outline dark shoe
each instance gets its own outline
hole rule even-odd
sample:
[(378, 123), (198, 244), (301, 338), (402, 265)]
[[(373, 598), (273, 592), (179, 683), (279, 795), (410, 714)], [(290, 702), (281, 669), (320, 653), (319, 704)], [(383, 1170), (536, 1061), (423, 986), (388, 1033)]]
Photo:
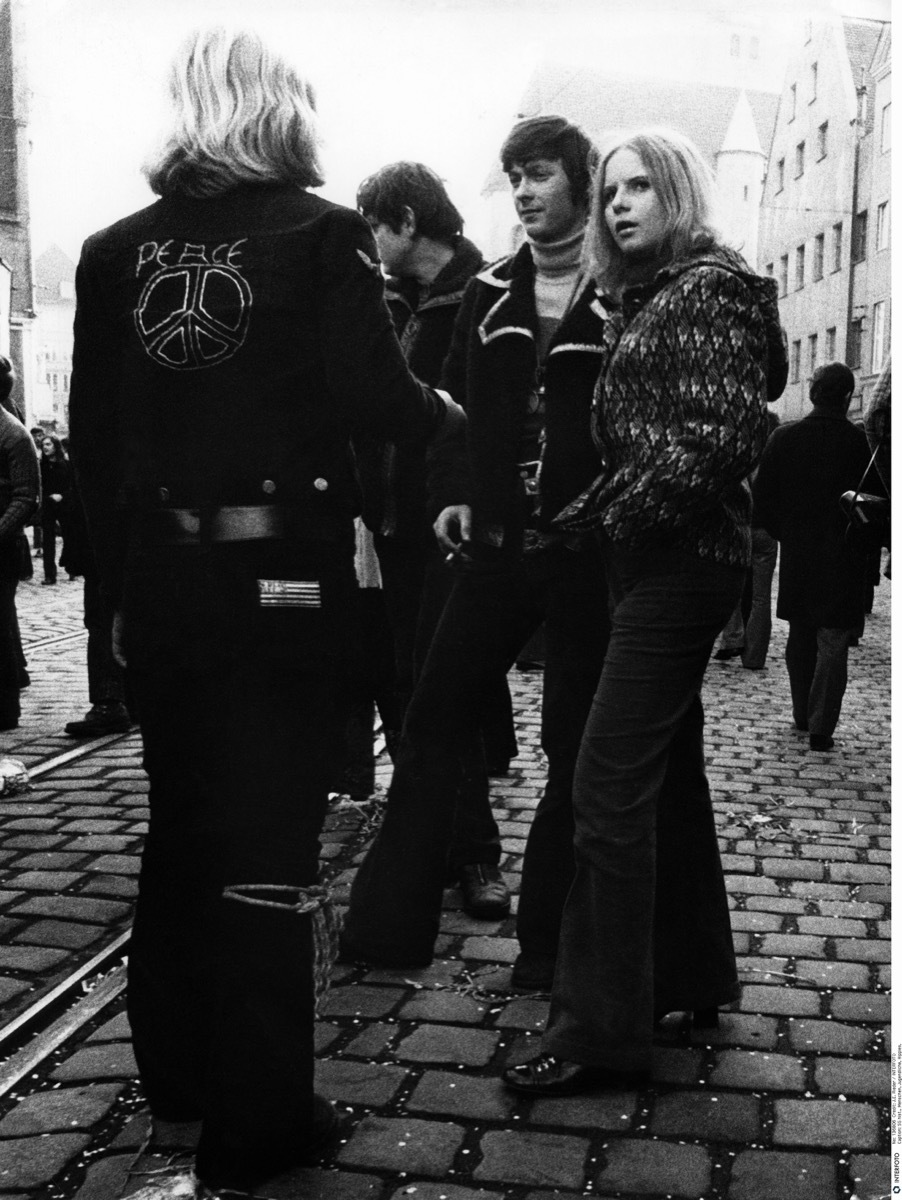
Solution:
[(20, 690), (27, 688), (31, 685), (31, 679), (27, 670), (21, 667), (18, 672), (18, 686)]
[(811, 734), (809, 738), (809, 745), (811, 750), (825, 752), (830, 750), (834, 747), (835, 743), (833, 738), (827, 735)]
[(714, 660), (721, 661), (726, 661), (733, 658), (742, 656), (744, 647), (722, 647), (713, 653)]
[(612, 1070), (604, 1067), (568, 1062), (547, 1053), (524, 1064), (508, 1068), (502, 1074), (502, 1080), (505, 1085), (517, 1091), (538, 1096), (566, 1096), (606, 1088), (622, 1088), (633, 1087), (645, 1082), (648, 1077), (647, 1072), (632, 1072)]
[(42, 586), (55, 586), (57, 581), (54, 579), (44, 579), (42, 582)]
[(479, 920), (496, 920), (507, 916), (510, 911), (510, 893), (497, 866), (483, 863), (477, 863), (461, 867), (459, 875), (459, 887), (462, 894), (464, 911), (469, 915)]
[(326, 1154), (335, 1140), (340, 1124), (339, 1119), (332, 1105), (322, 1096), (314, 1094), (314, 1117), (311, 1131), (303, 1141), (298, 1166), (315, 1166)]
[(804, 732), (808, 732), (808, 724), (807, 720), (798, 720), (794, 718), (793, 723), (794, 728), (800, 731)]
[(127, 731), (133, 724), (123, 703), (94, 704), (82, 720), (67, 723), (64, 730), (68, 735), (74, 737), (85, 737)]
[(555, 969), (555, 960), (549, 957), (539, 956), (527, 956), (521, 952), (516, 959), (511, 973), (510, 984), (511, 990), (521, 992), (551, 992)]
[[(691, 1011), (691, 1023), (693, 1028), (704, 1029), (711, 1029), (719, 1027), (719, 1010), (714, 1007)], [(654, 1014), (654, 1025), (659, 1025), (671, 1010), (656, 1010)]]

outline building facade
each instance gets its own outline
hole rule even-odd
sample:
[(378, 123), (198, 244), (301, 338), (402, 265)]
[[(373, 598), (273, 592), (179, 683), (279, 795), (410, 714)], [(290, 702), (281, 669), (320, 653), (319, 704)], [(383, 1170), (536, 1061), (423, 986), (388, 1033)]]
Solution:
[(778, 280), (781, 317), (789, 339), (791, 376), (778, 407), (783, 418), (794, 419), (807, 413), (810, 379), (818, 364), (837, 360), (847, 362), (857, 376), (851, 415), (860, 414), (889, 345), (890, 305), (889, 195), (890, 185), (890, 26), (885, 22), (835, 18), (806, 22), (787, 68), (770, 149), (761, 209), (758, 266)]
[(22, 386), (15, 398), (28, 416), (31, 412), (31, 385), (33, 374), (29, 366), (33, 360), (31, 337), (34, 314), (30, 241), (27, 162), (29, 150), (27, 126), (28, 100), (24, 58), (24, 22), (20, 0), (0, 0), (0, 351), (8, 355), (15, 365)]
[(33, 405), (31, 411), (36, 423), (50, 429), (66, 430), (68, 426), (68, 401), (72, 366), (73, 326), (75, 307), (75, 263), (55, 244), (36, 258), (34, 284), (36, 318), (32, 330), (32, 342), (34, 353)]

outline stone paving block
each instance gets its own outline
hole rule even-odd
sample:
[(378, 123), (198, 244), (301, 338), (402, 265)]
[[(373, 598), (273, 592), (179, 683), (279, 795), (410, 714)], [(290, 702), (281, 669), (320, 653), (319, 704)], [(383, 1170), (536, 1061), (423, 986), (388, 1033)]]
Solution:
[(348, 1142), (339, 1153), (338, 1160), (344, 1165), (355, 1165), (374, 1170), (403, 1171), (409, 1174), (422, 1174), (434, 1177), (445, 1178), (462, 1143), (465, 1131), (463, 1127), (456, 1124), (405, 1117), (401, 1119), (367, 1116), (354, 1130)]
[(16, 935), (14, 940), (18, 943), (73, 949), (82, 948), (94, 942), (106, 932), (105, 927), (62, 921), (44, 920), (28, 925)]
[(511, 938), (483, 937), (469, 937), (464, 940), (461, 951), (462, 958), (505, 963), (512, 963), (519, 952), (519, 946), (515, 939)]
[(126, 1012), (122, 1012), (107, 1021), (90, 1035), (87, 1040), (90, 1043), (129, 1040), (131, 1035), (129, 1020)]
[(495, 921), (481, 921), (471, 917), (461, 911), (447, 910), (442, 912), (440, 923), (440, 930), (446, 934), (461, 935), (482, 935), (487, 933), (493, 936), (499, 934), (503, 926), (503, 920)]
[(700, 1051), (666, 1048), (655, 1045), (652, 1054), (652, 1076), (655, 1082), (662, 1082), (678, 1084), (695, 1083), (700, 1082), (703, 1068), (703, 1057)]
[(494, 1054), (501, 1036), (493, 1031), (460, 1028), (453, 1026), (424, 1024), (402, 1040), (394, 1053), (400, 1059), (417, 1062), (442, 1062), (468, 1066), (486, 1066)]
[(800, 916), (797, 922), (800, 934), (817, 934), (832, 937), (841, 938), (850, 937), (863, 938), (867, 936), (867, 928), (863, 920), (843, 919), (837, 914), (832, 915), (828, 914), (820, 917), (806, 916)]
[(762, 952), (766, 955), (800, 956), (809, 958), (823, 955), (825, 948), (825, 939), (808, 935), (788, 934), (765, 934), (762, 940)]
[(739, 1153), (733, 1163), (726, 1200), (827, 1200), (837, 1195), (837, 1183), (836, 1168), (831, 1158), (823, 1155), (753, 1150), (746, 1150)]
[(854, 1200), (874, 1200), (891, 1194), (891, 1161), (889, 1156), (871, 1155), (853, 1155), (849, 1165), (849, 1172), (854, 1188)]
[(759, 911), (732, 911), (731, 916), (731, 924), (734, 931), (739, 930), (762, 933), (779, 931), (782, 925), (782, 917), (778, 915)]
[(690, 1035), (693, 1044), (714, 1045), (736, 1045), (757, 1049), (768, 1050), (776, 1047), (778, 1036), (777, 1019), (760, 1015), (721, 1011), (718, 1028), (712, 1029), (692, 1029)]
[(841, 961), (819, 960), (800, 960), (795, 963), (795, 973), (798, 978), (813, 981), (818, 987), (838, 989), (869, 989), (869, 972), (867, 967), (861, 964)]
[(137, 879), (123, 876), (101, 874), (97, 876), (87, 876), (81, 888), (81, 894), (113, 895), (118, 896), (133, 897), (137, 896), (138, 884)]
[(374, 1022), (363, 1028), (362, 1032), (345, 1047), (343, 1054), (369, 1058), (374, 1058), (386, 1052), (386, 1047), (398, 1035), (400, 1027), (396, 1024), (378, 1022)]
[(486, 1003), (479, 1003), (471, 997), (447, 991), (431, 991), (423, 990), (416, 993), (413, 998), (403, 1005), (398, 1014), (399, 1019), (409, 1020), (447, 1022), (458, 1022), (462, 1024), (478, 1024), (484, 1019), (489, 1007)]
[(741, 1009), (746, 1012), (798, 1016), (814, 1016), (820, 1013), (820, 999), (816, 991), (799, 987), (795, 988), (779, 986), (753, 985), (743, 985), (740, 1005)]
[(66, 842), (66, 836), (58, 833), (49, 834), (29, 833), (5, 838), (5, 845), (7, 849), (34, 851), (41, 850), (49, 850)]
[(21, 1188), (28, 1189), (40, 1187), (48, 1183), (77, 1155), (90, 1143), (90, 1135), (83, 1133), (60, 1133), (0, 1141), (0, 1187), (6, 1189)]
[(134, 1157), (133, 1153), (102, 1158), (89, 1166), (84, 1181), (75, 1196), (75, 1200), (110, 1200), (121, 1195), (128, 1181), (130, 1165)]
[(821, 1052), (829, 1052), (853, 1055), (863, 1055), (874, 1039), (871, 1031), (836, 1021), (818, 1020), (790, 1020), (787, 1027), (791, 1048), (798, 1053)]
[(865, 884), (857, 890), (856, 897), (859, 901), (887, 905), (892, 902), (892, 894), (891, 889), (888, 885), (878, 884)]
[(891, 1016), (891, 1004), (889, 995), (871, 993), (867, 994), (843, 993), (835, 993), (830, 1000), (830, 1009), (832, 1016), (841, 1020), (848, 1020), (870, 1022), (879, 1022), (888, 1021)]
[(503, 1009), (495, 1015), (494, 1023), (497, 1028), (515, 1028), (533, 1031), (540, 1031), (544, 1029), (547, 1019), (549, 1007), (549, 1000), (529, 997), (524, 997), (505, 1002)]
[(516, 1104), (516, 1097), (503, 1085), (499, 1077), (475, 1077), (451, 1072), (426, 1071), (405, 1103), (405, 1109), (414, 1112), (426, 1112), (459, 1117), (473, 1121), (487, 1120), (503, 1121), (509, 1118)]
[(777, 896), (779, 892), (779, 887), (775, 880), (764, 876), (748, 875), (731, 875), (725, 873), (725, 881), (729, 895), (768, 895)]
[(651, 1133), (656, 1136), (684, 1137), (709, 1141), (756, 1142), (762, 1136), (758, 1100), (753, 1096), (700, 1091), (696, 1092), (675, 1092), (658, 1097), (655, 1101), (650, 1124)]
[(11, 910), (13, 915), (39, 915), (77, 921), (111, 923), (127, 917), (132, 911), (131, 905), (109, 900), (91, 899), (70, 895), (63, 896), (36, 896), (26, 900)]
[(0, 1122), (0, 1138), (9, 1138), (86, 1128), (103, 1119), (115, 1103), (120, 1087), (114, 1084), (99, 1084), (93, 1086), (42, 1091), (23, 1098)]
[(792, 858), (778, 858), (770, 857), (762, 860), (764, 873), (774, 879), (781, 879), (815, 881), (822, 881), (825, 877), (825, 868), (822, 863)]
[(889, 1097), (891, 1077), (889, 1063), (884, 1061), (853, 1061), (842, 1058), (820, 1058), (815, 1065), (815, 1082), (820, 1091), (825, 1093), (877, 1097)]
[(331, 1100), (361, 1105), (378, 1106), (388, 1104), (406, 1079), (407, 1073), (406, 1068), (384, 1064), (340, 1059), (320, 1060), (316, 1063), (315, 1081), (317, 1090)]
[(796, 881), (789, 885), (789, 891), (791, 895), (796, 896), (810, 902), (828, 899), (837, 902), (847, 902), (850, 898), (850, 888), (846, 885), (832, 883), (800, 882)]
[[(313, 1168), (297, 1170), (267, 1182), (265, 1189), (266, 1200), (340, 1200), (375, 1200), (383, 1194), (383, 1180), (377, 1176), (354, 1172), (324, 1171)], [(415, 1200), (424, 1200), (418, 1191)], [(418, 1183), (418, 1189), (428, 1185)]]
[(879, 1113), (873, 1106), (863, 1103), (816, 1099), (796, 1100), (778, 1099), (775, 1103), (775, 1122), (773, 1137), (775, 1145), (806, 1145), (811, 1146), (860, 1149), (877, 1149), (879, 1144)]
[(116, 1078), (134, 1078), (137, 1074), (137, 1068), (130, 1044), (124, 1043), (111, 1043), (105, 1045), (80, 1049), (57, 1066), (52, 1073), (51, 1078), (62, 1081), (86, 1080)]
[(67, 957), (67, 952), (61, 949), (41, 948), (26, 946), (0, 946), (0, 970), (13, 970), (32, 973), (45, 971), (56, 965)]
[(431, 1183), (419, 1181), (414, 1185), (405, 1184), (392, 1192), (389, 1200), (488, 1200), (493, 1196), (498, 1197), (499, 1193), (488, 1193), (481, 1188), (477, 1191), (470, 1188), (446, 1183)]
[(890, 963), (892, 956), (892, 944), (889, 940), (875, 939), (866, 940), (838, 939), (836, 943), (838, 956), (861, 962), (869, 962)]
[(327, 995), (321, 1010), (321, 1015), (325, 1017), (353, 1016), (360, 1017), (382, 1017), (391, 1011), (404, 996), (404, 991), (397, 989), (359, 985), (346, 987), (333, 987)]
[(708, 1190), (711, 1174), (711, 1165), (708, 1151), (700, 1146), (636, 1140), (617, 1140), (609, 1143), (604, 1153), (605, 1165), (595, 1176), (596, 1186), (603, 1195), (610, 1191), (645, 1194), (652, 1193), (677, 1197), (699, 1197)]
[(718, 1052), (716, 1062), (711, 1075), (711, 1086), (722, 1086), (756, 1090), (793, 1091), (802, 1091), (805, 1085), (804, 1070), (798, 1059), (791, 1055), (727, 1050)]
[(635, 1091), (605, 1091), (582, 1096), (536, 1099), (532, 1102), (529, 1117), (529, 1125), (559, 1125), (625, 1132), (629, 1130), (639, 1108), (639, 1094)]
[(852, 863), (835, 863), (830, 866), (830, 879), (834, 882), (840, 882), (884, 885), (889, 886), (891, 876), (889, 866)]
[(452, 983), (457, 979), (465, 965), (458, 960), (439, 960), (434, 961), (429, 967), (418, 968), (376, 969), (367, 972), (364, 978), (364, 983), (394, 984), (402, 987), (407, 980), (427, 986)]
[(102, 854), (88, 863), (86, 869), (92, 871), (125, 875), (137, 875), (140, 869), (140, 859), (137, 854), (130, 856), (119, 854)]
[(480, 1142), (482, 1160), (473, 1172), (474, 1179), (555, 1187), (579, 1188), (584, 1181), (589, 1143), (588, 1139), (570, 1135), (528, 1131), (518, 1132), (506, 1130), (484, 1133)]

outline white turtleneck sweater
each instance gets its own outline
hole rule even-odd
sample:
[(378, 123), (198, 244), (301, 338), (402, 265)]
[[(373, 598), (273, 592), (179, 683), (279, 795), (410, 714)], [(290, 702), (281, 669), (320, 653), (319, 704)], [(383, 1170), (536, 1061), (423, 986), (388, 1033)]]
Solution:
[(544, 362), (550, 342), (558, 326), (575, 298), (579, 277), (579, 266), (585, 227), (581, 222), (576, 230), (559, 241), (552, 243), (529, 242), (535, 268), (535, 300), (538, 323), (537, 359), (540, 364)]

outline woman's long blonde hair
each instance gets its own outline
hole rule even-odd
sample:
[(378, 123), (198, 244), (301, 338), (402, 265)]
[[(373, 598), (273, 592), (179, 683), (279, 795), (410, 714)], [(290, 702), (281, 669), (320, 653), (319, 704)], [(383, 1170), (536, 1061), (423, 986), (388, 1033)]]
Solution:
[(626, 273), (626, 260), (611, 234), (605, 219), (604, 188), (607, 163), (616, 151), (628, 148), (639, 157), (667, 216), (667, 222), (660, 249), (661, 258), (678, 259), (718, 244), (719, 236), (714, 224), (713, 174), (695, 144), (676, 131), (663, 128), (651, 128), (629, 133), (612, 133), (602, 139), (600, 155), (591, 190), (592, 202), (584, 249), (585, 267), (604, 291), (617, 295), (622, 289)]
[(194, 32), (181, 47), (170, 69), (169, 90), (174, 112), (172, 126), (159, 151), (145, 165), (144, 172), (153, 191), (163, 196), (175, 193), (197, 197), (212, 197), (243, 183), (292, 182), (304, 187), (321, 185), (324, 181), (319, 160), (319, 140), (313, 87), (284, 58), (265, 45), (259, 35), (251, 31), (230, 32), (221, 26)]

